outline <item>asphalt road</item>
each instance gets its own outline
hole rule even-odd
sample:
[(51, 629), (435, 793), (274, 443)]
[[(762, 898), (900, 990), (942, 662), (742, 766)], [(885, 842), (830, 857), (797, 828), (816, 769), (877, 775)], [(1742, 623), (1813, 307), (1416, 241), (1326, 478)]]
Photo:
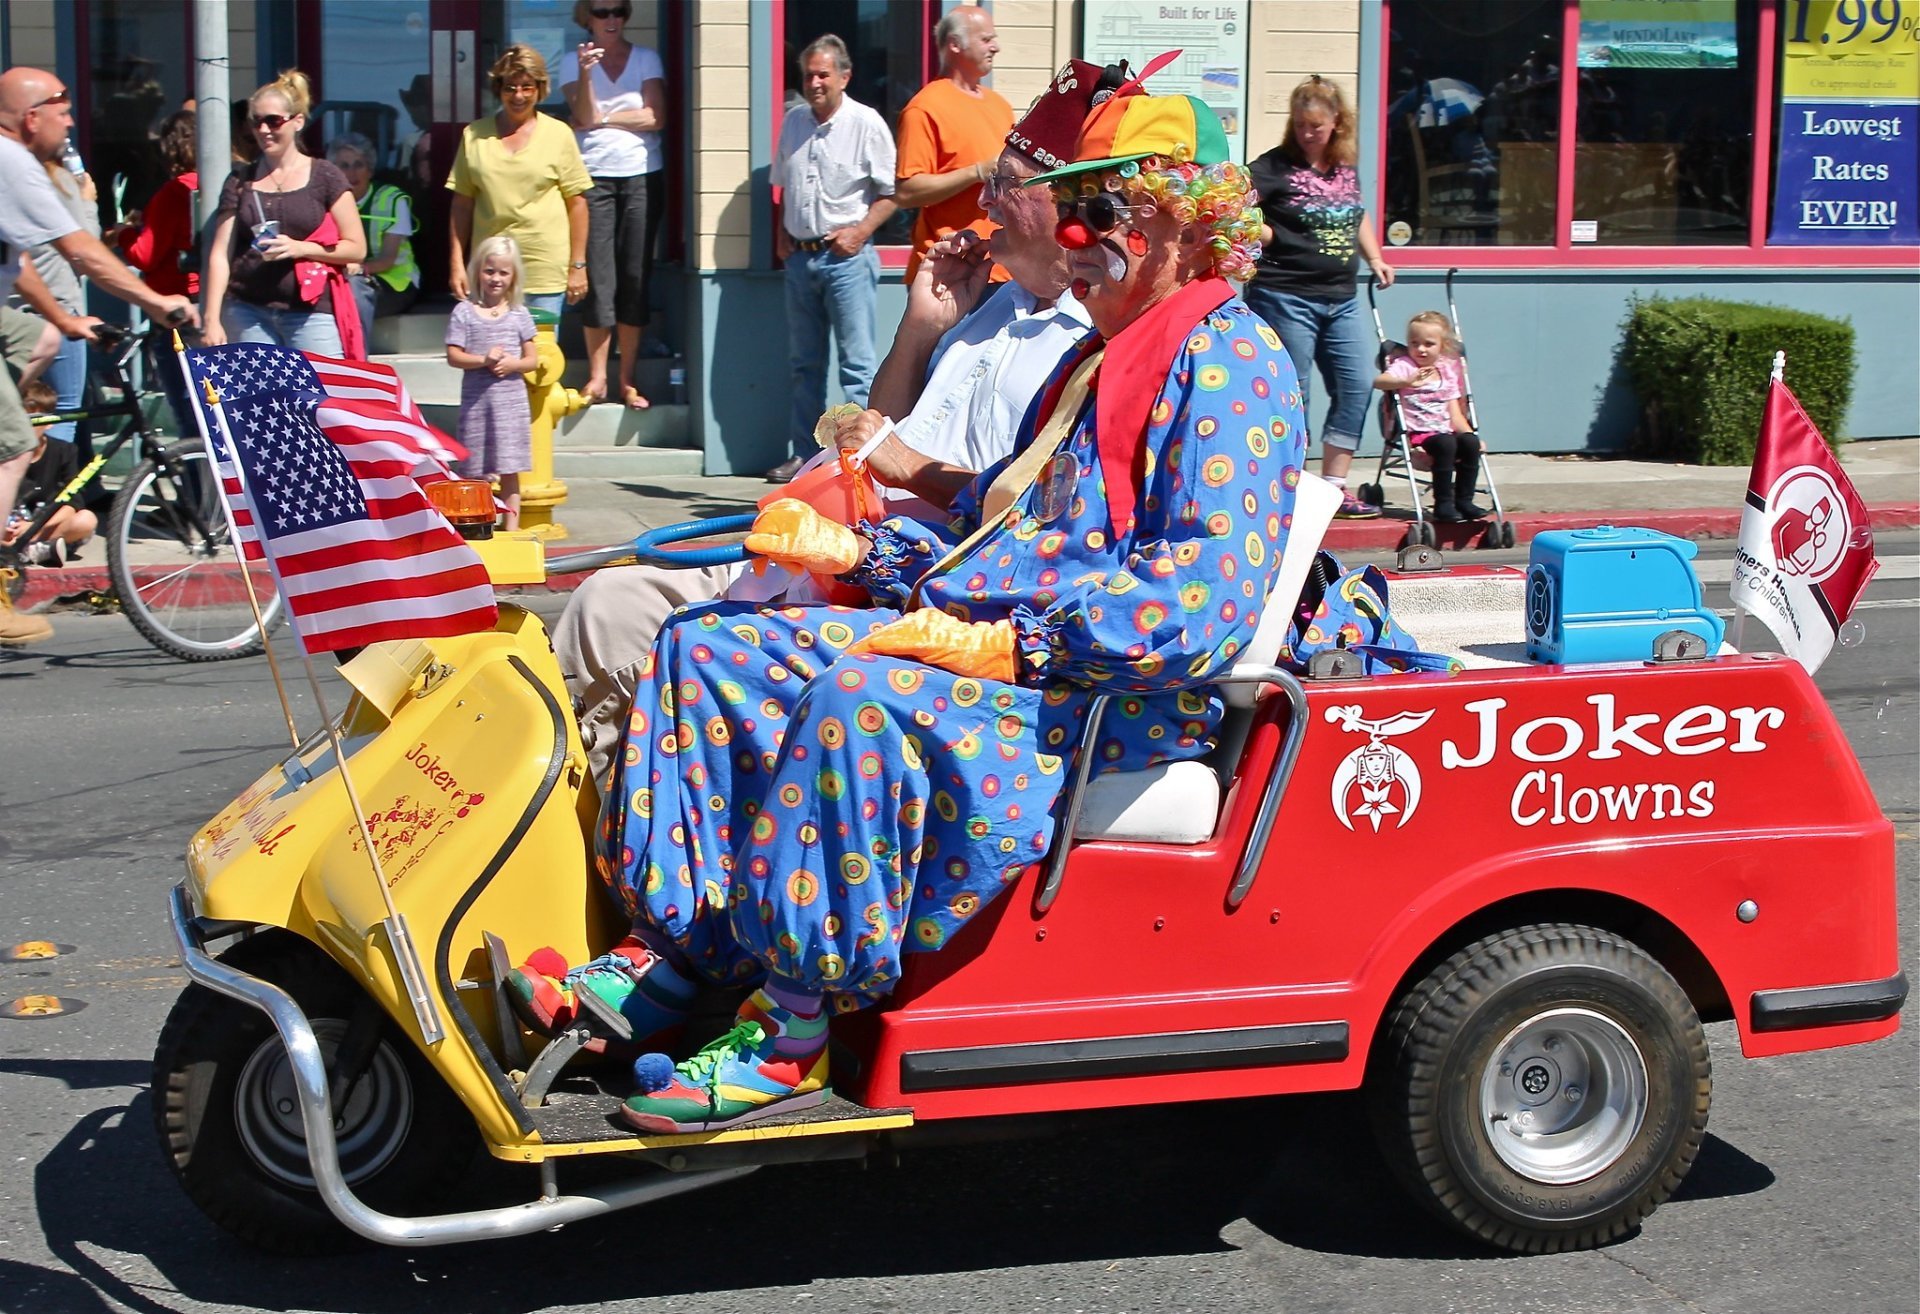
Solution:
[[(0, 1314), (119, 1310), (527, 1311), (811, 1309), (825, 1311), (1448, 1311), (1663, 1312), (1914, 1311), (1919, 1290), (1920, 1064), (1911, 1002), (1900, 1034), (1874, 1046), (1746, 1062), (1729, 1023), (1710, 1027), (1716, 1082), (1711, 1132), (1691, 1176), (1640, 1233), (1602, 1251), (1538, 1259), (1488, 1254), (1435, 1229), (1385, 1182), (1352, 1097), (1184, 1106), (1004, 1144), (917, 1151), (899, 1164), (772, 1169), (729, 1187), (523, 1240), (426, 1252), (379, 1251), (326, 1261), (285, 1261), (252, 1253), (206, 1223), (172, 1181), (156, 1149), (148, 1084), (153, 1039), (182, 984), (160, 910), (189, 834), (287, 747), (263, 663), (181, 666), (148, 650), (119, 617), (64, 617), (53, 642), (0, 657), (0, 946), (35, 937), (74, 947), (43, 964), (0, 964), (0, 999), (50, 992), (83, 1006), (59, 1018), (0, 1023)], [(1901, 564), (1867, 594), (1868, 644), (1836, 654), (1819, 678), (1897, 831), (1904, 964), (1916, 977), (1920, 722), (1914, 534), (1883, 537), (1882, 555)], [(483, 1160), (467, 1183), (467, 1201), (514, 1198), (527, 1179)]]

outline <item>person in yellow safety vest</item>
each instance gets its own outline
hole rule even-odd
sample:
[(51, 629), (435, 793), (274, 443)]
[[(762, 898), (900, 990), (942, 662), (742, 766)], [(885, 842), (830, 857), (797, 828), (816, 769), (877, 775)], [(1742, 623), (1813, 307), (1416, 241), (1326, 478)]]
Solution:
[(371, 342), (375, 318), (402, 314), (418, 299), (420, 276), (409, 239), (415, 230), (411, 203), (405, 192), (395, 185), (372, 183), (376, 154), (371, 142), (359, 133), (344, 133), (334, 138), (327, 148), (327, 157), (348, 178), (366, 233), (369, 254), (366, 261), (347, 267), (362, 325), (364, 341)]

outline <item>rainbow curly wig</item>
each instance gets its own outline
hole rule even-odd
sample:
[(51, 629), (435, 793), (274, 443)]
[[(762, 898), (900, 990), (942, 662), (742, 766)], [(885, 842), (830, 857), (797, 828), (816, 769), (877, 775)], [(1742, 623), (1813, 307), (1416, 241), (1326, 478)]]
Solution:
[[(1181, 224), (1198, 224), (1207, 230), (1216, 273), (1241, 282), (1251, 277), (1262, 249), (1259, 235), (1264, 219), (1247, 169), (1232, 162), (1203, 166), (1181, 158), (1157, 156), (1125, 163), (1100, 175), (1106, 188), (1124, 195), (1128, 204), (1148, 203), (1170, 212)], [(1101, 185), (1084, 176), (1080, 188), (1088, 192)]]

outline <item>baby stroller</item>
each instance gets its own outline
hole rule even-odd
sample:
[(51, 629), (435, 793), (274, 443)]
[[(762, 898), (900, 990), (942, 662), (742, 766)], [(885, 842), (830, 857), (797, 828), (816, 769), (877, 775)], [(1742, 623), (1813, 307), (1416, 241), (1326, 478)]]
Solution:
[[(1383, 445), (1375, 480), (1360, 484), (1355, 492), (1360, 499), (1376, 507), (1385, 506), (1384, 486), (1390, 472), (1406, 477), (1414, 516), (1409, 542), (1433, 547), (1437, 542), (1436, 529), (1424, 511), (1423, 490), (1430, 487), (1431, 460), (1423, 450), (1410, 444), (1398, 393), (1384, 393), (1379, 404)], [(1516, 534), (1505, 513), (1487, 460), (1481, 459), (1477, 487), (1461, 491), (1468, 496), (1484, 490), (1492, 504), (1492, 514), (1480, 541), (1485, 547), (1513, 547)], [(1446, 279), (1448, 314), (1454, 336), (1462, 343), (1459, 361), (1463, 385), (1462, 403), (1469, 423), (1476, 433), (1480, 430), (1468, 372), (1465, 347), (1453, 294), (1453, 279), (1456, 269), (1448, 269)], [(1379, 346), (1375, 368), (1384, 372), (1391, 357), (1402, 345), (1387, 338), (1377, 305), (1375, 281), (1368, 280), (1368, 299)]]

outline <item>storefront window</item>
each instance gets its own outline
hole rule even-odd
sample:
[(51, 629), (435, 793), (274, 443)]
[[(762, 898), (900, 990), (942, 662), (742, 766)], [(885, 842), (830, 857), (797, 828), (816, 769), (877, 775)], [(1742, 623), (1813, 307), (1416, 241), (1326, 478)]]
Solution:
[(1580, 0), (1573, 241), (1613, 245), (1745, 244), (1749, 238), (1758, 6), (1720, 0)]
[(1444, 0), (1443, 4), (1400, 0), (1392, 6), (1387, 78), (1385, 215), (1390, 239), (1397, 245), (1544, 245), (1553, 243), (1559, 144), (1560, 0)]
[(1413, 268), (1453, 262), (1515, 267), (1557, 252), (1555, 259), (1724, 266), (1788, 260), (1787, 247), (1821, 247), (1824, 264), (1871, 265), (1920, 241), (1912, 142), (1920, 133), (1920, 0), (1384, 0), (1380, 58), (1383, 122), (1361, 112), (1381, 151), (1381, 236)]
[[(898, 0), (788, 0), (784, 7), (783, 110), (803, 102), (798, 90), (798, 53), (817, 37), (832, 32), (847, 44), (853, 67), (846, 94), (880, 112), (891, 129), (896, 129), (901, 109), (921, 89), (930, 34), (925, 4)], [(875, 245), (908, 245), (914, 212), (902, 210), (875, 234)]]
[(321, 32), (321, 60), (325, 96), (317, 110), (322, 144), (347, 131), (358, 132), (374, 144), (379, 180), (406, 186), (423, 195), (432, 183), (427, 162), (426, 134), (431, 125), (429, 7), (421, 0), (397, 4), (390, 0), (330, 0)]
[(167, 176), (157, 143), (157, 131), (168, 115), (181, 107), (188, 94), (188, 11), (176, 0), (97, 0), (87, 8), (90, 91), (87, 102), (89, 155), (85, 161), (99, 188), (102, 225), (116, 224), (124, 213), (143, 207)]

